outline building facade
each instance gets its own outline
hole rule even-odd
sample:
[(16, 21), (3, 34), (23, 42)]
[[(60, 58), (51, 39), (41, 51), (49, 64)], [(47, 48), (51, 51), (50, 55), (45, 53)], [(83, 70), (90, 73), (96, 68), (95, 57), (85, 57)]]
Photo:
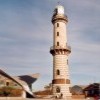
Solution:
[(84, 90), (85, 96), (88, 97), (100, 98), (100, 83), (95, 83), (88, 85)]
[(54, 10), (53, 16), (52, 16), (53, 32), (53, 45), (50, 50), (50, 52), (53, 56), (53, 78), (52, 82), (53, 86), (53, 94), (55, 98), (68, 98), (68, 99), (70, 98), (71, 100), (70, 85), (69, 71), (68, 62), (68, 56), (71, 52), (71, 48), (68, 46), (67, 41), (67, 30), (66, 26), (68, 22), (68, 19), (64, 12), (64, 7), (60, 5), (58, 5)]
[(36, 74), (29, 75), (25, 75), (13, 77), (8, 74), (2, 70), (0, 68), (0, 88), (6, 86), (7, 87), (11, 86), (9, 87), (20, 88), (24, 91), (22, 93), (22, 97), (25, 98), (28, 96), (29, 97), (35, 97), (35, 95), (33, 93), (31, 88), (32, 84), (33, 83), (38, 79), (39, 75), (38, 73)]

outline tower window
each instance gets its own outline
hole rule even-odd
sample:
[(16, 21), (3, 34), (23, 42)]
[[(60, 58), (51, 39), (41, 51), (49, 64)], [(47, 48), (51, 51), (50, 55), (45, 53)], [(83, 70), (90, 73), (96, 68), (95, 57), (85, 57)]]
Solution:
[(67, 63), (68, 65), (68, 61), (67, 59)]
[(57, 93), (60, 93), (60, 87), (57, 87), (56, 90)]
[(57, 32), (57, 36), (59, 36), (59, 32)]
[(57, 27), (59, 27), (59, 23), (57, 23)]
[(59, 46), (59, 42), (57, 42), (57, 46)]
[(60, 75), (60, 70), (57, 70), (57, 75)]

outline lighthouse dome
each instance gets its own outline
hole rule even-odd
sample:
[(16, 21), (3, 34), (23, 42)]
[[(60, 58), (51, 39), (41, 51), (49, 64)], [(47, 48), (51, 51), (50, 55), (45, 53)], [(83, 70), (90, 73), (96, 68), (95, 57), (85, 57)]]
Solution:
[(60, 5), (57, 5), (55, 9), (55, 13), (58, 14), (64, 14), (64, 7)]

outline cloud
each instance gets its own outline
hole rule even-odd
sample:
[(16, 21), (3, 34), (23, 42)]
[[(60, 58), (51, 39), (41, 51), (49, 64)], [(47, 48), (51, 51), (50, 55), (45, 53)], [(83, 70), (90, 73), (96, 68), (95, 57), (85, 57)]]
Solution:
[[(52, 56), (49, 52), (50, 46), (52, 46), (53, 36), (53, 27), (51, 21), (52, 14), (54, 9), (57, 4), (57, 2), (53, 0), (44, 0), (41, 2), (38, 0), (9, 0), (9, 3), (7, 0), (3, 1), (4, 0), (0, 1), (0, 55), (0, 66), (5, 69), (9, 73), (13, 75), (15, 74), (15, 75), (39, 72), (41, 75), (40, 79), (37, 82), (34, 87), (39, 88), (37, 87), (42, 88), (44, 85), (49, 83), (52, 79)], [(99, 17), (100, 15), (99, 9), (100, 10), (99, 1), (91, 0), (82, 0), (84, 1), (78, 0), (72, 0), (68, 1), (61, 1), (61, 4), (64, 5), (65, 9), (67, 15), (69, 20), (68, 27), (68, 44), (71, 45), (72, 49), (72, 54), (71, 52), (69, 61), (70, 67), (70, 71), (72, 80), (71, 80), (74, 85), (74, 83), (76, 84), (81, 83), (82, 80), (86, 80), (85, 84), (90, 82), (89, 78), (90, 76), (92, 81), (92, 77), (96, 77), (98, 81), (100, 74), (99, 75), (100, 67), (99, 69), (100, 61), (100, 57), (99, 53), (100, 49), (99, 43), (100, 45), (100, 38), (99, 40), (100, 34), (99, 35), (100, 31), (99, 27), (100, 23)]]

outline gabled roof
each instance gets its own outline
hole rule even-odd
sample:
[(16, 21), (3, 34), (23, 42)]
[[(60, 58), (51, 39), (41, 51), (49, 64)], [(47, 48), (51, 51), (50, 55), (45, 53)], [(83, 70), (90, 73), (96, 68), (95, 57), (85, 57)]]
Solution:
[(13, 81), (23, 88), (24, 92), (25, 91), (34, 97), (32, 92), (30, 88), (29, 89), (29, 85), (36, 81), (38, 79), (39, 75), (40, 74), (27, 75), (20, 76), (16, 77), (13, 77), (8, 74), (2, 70), (0, 68), (0, 74), (5, 77)]

